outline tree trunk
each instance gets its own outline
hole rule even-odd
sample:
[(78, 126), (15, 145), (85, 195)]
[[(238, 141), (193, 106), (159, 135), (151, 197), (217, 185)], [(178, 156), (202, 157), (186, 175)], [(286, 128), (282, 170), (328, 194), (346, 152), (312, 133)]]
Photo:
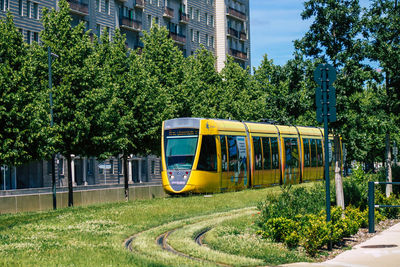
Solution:
[[(390, 133), (386, 133), (386, 182), (392, 182), (392, 178), (391, 161), (390, 140)], [(389, 197), (393, 191), (392, 186), (392, 184), (387, 184), (386, 187), (386, 197)]]
[(72, 161), (71, 158), (71, 154), (67, 154), (66, 156), (67, 160), (68, 170), (68, 206), (71, 207), (73, 206), (73, 194), (72, 177), (72, 170), (71, 165)]
[(341, 172), (341, 155), (340, 151), (341, 149), (339, 136), (335, 136), (334, 140), (335, 156), (335, 178), (336, 196), (336, 200), (337, 206), (341, 207), (344, 211), (345, 208), (342, 177)]
[(129, 190), (128, 177), (127, 160), (127, 156), (124, 152), (123, 157), (123, 166), (124, 178), (125, 200), (128, 201), (129, 199)]

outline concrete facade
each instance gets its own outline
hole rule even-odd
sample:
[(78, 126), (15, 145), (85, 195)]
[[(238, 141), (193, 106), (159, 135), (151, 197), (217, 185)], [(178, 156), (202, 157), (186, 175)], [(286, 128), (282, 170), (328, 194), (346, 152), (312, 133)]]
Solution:
[[(217, 70), (220, 71), (223, 67), (227, 55), (231, 55), (242, 67), (250, 66), (250, 37), (249, 0), (69, 0), (73, 26), (83, 21), (86, 25), (86, 29), (99, 36), (106, 29), (111, 37), (115, 29), (119, 28), (126, 36), (127, 40), (126, 45), (133, 50), (144, 46), (140, 40), (143, 30), (148, 31), (154, 22), (167, 28), (170, 32), (170, 36), (186, 57), (194, 54), (196, 50), (202, 46), (213, 52), (217, 59)], [(44, 28), (40, 22), (43, 8), (57, 8), (58, 0), (0, 0), (0, 18), (3, 18), (8, 10), (13, 14), (16, 26), (29, 44), (34, 41), (40, 42), (39, 32)]]

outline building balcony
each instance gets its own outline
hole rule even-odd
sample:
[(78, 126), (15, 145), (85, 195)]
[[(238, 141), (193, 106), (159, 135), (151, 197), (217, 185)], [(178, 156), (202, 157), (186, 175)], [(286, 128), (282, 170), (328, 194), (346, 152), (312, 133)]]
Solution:
[(136, 0), (135, 3), (135, 7), (143, 9), (145, 8), (145, 1), (143, 0)]
[(140, 32), (142, 29), (142, 22), (140, 21), (134, 20), (126, 17), (122, 17), (120, 20), (120, 27), (128, 30), (133, 31)]
[(181, 23), (185, 23), (185, 24), (189, 23), (189, 15), (185, 13), (181, 12), (180, 13), (180, 21)]
[(185, 45), (186, 43), (186, 36), (172, 32), (169, 32), (169, 36), (170, 36), (172, 40), (181, 45)]
[(230, 7), (228, 7), (227, 14), (228, 15), (242, 21), (246, 21), (247, 17), (245, 13)]
[(240, 39), (244, 41), (247, 40), (247, 34), (245, 32), (241, 31), (240, 34)]
[(169, 7), (165, 7), (164, 10), (164, 12), (163, 17), (172, 19), (174, 16), (174, 9), (173, 9)]
[(229, 27), (228, 30), (228, 35), (232, 37), (239, 38), (239, 32), (233, 28)]
[(82, 16), (90, 15), (89, 14), (89, 6), (88, 1), (76, 0), (67, 0), (70, 6), (71, 12), (72, 13)]
[(233, 57), (240, 60), (244, 60), (244, 61), (248, 60), (247, 53), (237, 50), (233, 49), (229, 49), (228, 53)]

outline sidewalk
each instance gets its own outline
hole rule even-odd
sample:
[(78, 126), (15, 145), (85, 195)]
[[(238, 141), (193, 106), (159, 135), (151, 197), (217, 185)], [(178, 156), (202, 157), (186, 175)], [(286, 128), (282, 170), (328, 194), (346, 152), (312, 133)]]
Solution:
[(320, 267), (324, 266), (331, 267), (400, 267), (400, 223), (399, 223), (376, 235), (370, 239), (353, 247), (353, 248), (340, 254), (333, 259), (320, 263), (297, 263), (280, 266), (293, 267)]

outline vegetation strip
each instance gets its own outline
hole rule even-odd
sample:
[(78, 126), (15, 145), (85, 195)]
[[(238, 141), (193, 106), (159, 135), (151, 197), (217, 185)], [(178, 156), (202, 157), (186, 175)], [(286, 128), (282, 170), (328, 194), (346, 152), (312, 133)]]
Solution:
[[(167, 238), (179, 231), (183, 231), (185, 234), (185, 228), (188, 226), (200, 224), (203, 233), (205, 228), (204, 229), (203, 223), (209, 225), (211, 221), (216, 221), (218, 223), (230, 218), (250, 214), (255, 212), (255, 207), (247, 208), (234, 210), (232, 211), (200, 216), (176, 221), (152, 228), (136, 234), (125, 240), (124, 244), (127, 249), (145, 255), (154, 253), (167, 264), (173, 261), (173, 257), (183, 257), (189, 260), (192, 265), (195, 260), (199, 265), (199, 260), (203, 266), (204, 262), (213, 265), (228, 266), (228, 264), (212, 259), (204, 258), (205, 255), (199, 254), (204, 257), (198, 257), (198, 255), (193, 255), (187, 252), (172, 246), (171, 244), (167, 242)], [(190, 239), (192, 243), (197, 245), (194, 241), (191, 234)], [(238, 257), (235, 255), (223, 255), (225, 256)]]
[(244, 266), (265, 264), (262, 260), (255, 259), (251, 257), (247, 257), (214, 250), (206, 246), (199, 246), (195, 238), (199, 236), (206, 231), (204, 230), (214, 227), (227, 220), (229, 220), (243, 216), (249, 216), (256, 213), (254, 209), (250, 209), (237, 213), (232, 213), (222, 217), (210, 218), (209, 219), (194, 223), (190, 225), (186, 225), (178, 229), (169, 235), (168, 242), (174, 249), (194, 257), (224, 265), (233, 265), (231, 266), (239, 265)]

